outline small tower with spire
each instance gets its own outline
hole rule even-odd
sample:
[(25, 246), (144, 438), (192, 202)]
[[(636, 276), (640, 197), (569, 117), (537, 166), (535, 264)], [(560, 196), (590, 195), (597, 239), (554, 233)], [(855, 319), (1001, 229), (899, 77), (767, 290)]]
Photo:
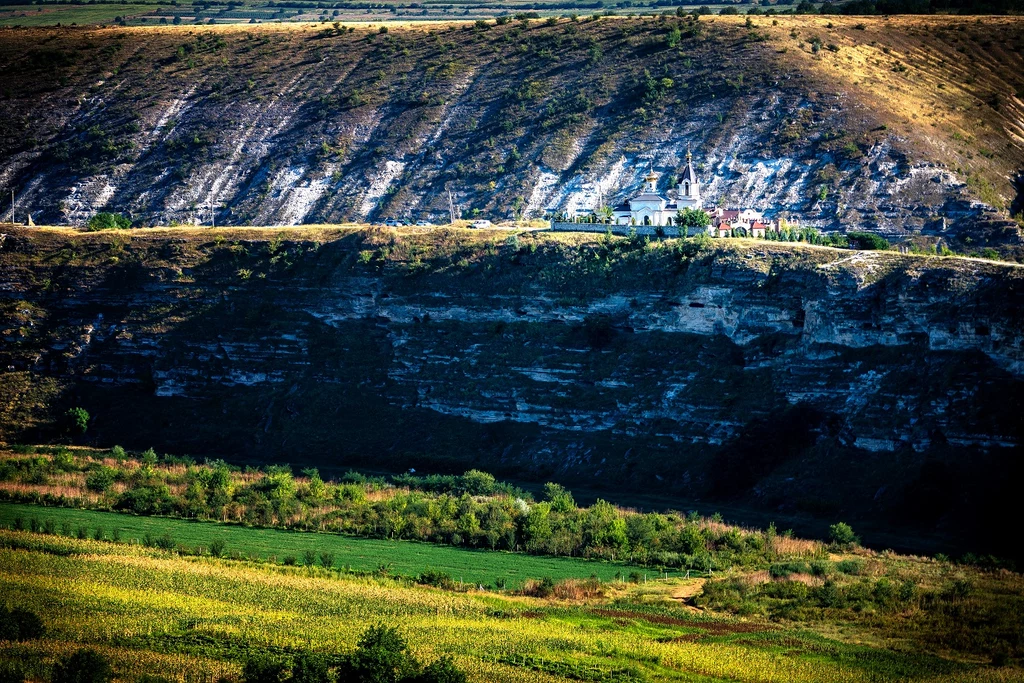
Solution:
[(688, 145), (686, 160), (686, 164), (680, 176), (677, 192), (676, 204), (679, 209), (686, 208), (697, 209), (701, 209), (703, 205), (700, 193), (700, 184), (692, 164), (692, 154)]
[(649, 172), (645, 178), (645, 184), (644, 191), (650, 193), (657, 193), (657, 183), (658, 177), (653, 168), (653, 161), (650, 165)]

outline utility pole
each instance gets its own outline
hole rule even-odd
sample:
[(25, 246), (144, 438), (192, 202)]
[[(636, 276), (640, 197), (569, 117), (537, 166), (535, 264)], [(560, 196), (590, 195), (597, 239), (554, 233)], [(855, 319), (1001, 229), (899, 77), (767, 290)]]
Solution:
[(11, 192), (11, 211), (10, 209), (11, 217), (11, 225), (14, 226), (15, 224), (15, 194), (16, 188), (12, 187)]
[(215, 228), (215, 205), (211, 199), (210, 207), (211, 228)]
[(453, 226), (456, 219), (452, 193), (450, 189), (447, 190), (448, 197), (450, 216), (450, 222)]

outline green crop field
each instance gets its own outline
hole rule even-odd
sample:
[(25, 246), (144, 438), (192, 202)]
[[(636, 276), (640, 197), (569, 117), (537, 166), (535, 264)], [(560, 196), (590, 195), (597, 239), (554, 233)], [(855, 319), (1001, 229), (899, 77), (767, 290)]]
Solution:
[[(307, 651), (334, 654), (349, 652), (366, 626), (382, 622), (400, 629), (418, 658), (426, 662), (447, 654), (475, 681), (777, 681), (781, 682), (914, 680), (931, 681), (1019, 681), (1020, 669), (954, 662), (913, 651), (895, 651), (814, 634), (799, 626), (709, 617), (656, 592), (663, 586), (607, 587), (608, 595), (574, 603), (481, 592), (450, 592), (380, 577), (359, 577), (317, 568), (289, 567), (180, 555), (144, 547), (0, 530), (0, 589), (6, 602), (38, 613), (46, 630), (44, 637), (23, 642), (0, 642), (0, 662), (17, 662), (30, 680), (47, 680), (54, 661), (85, 645), (109, 657), (121, 682), (152, 674), (177, 681), (237, 680), (242, 664), (249, 656), (269, 654), (285, 658)], [(687, 582), (674, 580), (672, 590), (688, 588)]]
[(120, 16), (131, 16), (152, 11), (154, 6), (142, 4), (111, 4), (85, 5), (59, 5), (55, 4), (37, 5), (14, 5), (0, 6), (0, 26), (51, 26), (58, 23), (65, 25), (76, 24), (80, 25), (110, 23)]
[(550, 577), (555, 580), (596, 576), (605, 582), (634, 571), (651, 575), (651, 569), (615, 563), (456, 548), (416, 542), (355, 538), (336, 535), (271, 529), (258, 529), (223, 524), (63, 508), (51, 508), (0, 502), (0, 526), (9, 528), (18, 517), (27, 526), (32, 518), (42, 524), (51, 519), (58, 531), (66, 524), (74, 534), (83, 526), (91, 539), (97, 528), (109, 539), (117, 530), (122, 542), (141, 542), (147, 534), (154, 538), (167, 534), (177, 543), (192, 548), (208, 548), (215, 539), (224, 542), (226, 555), (236, 552), (247, 558), (275, 559), (279, 562), (289, 556), (301, 559), (304, 552), (332, 553), (337, 567), (349, 567), (355, 571), (376, 571), (385, 566), (390, 573), (413, 577), (428, 569), (449, 573), (453, 580), (474, 584), (492, 585), (500, 578), (506, 580), (509, 587), (520, 586), (525, 579)]

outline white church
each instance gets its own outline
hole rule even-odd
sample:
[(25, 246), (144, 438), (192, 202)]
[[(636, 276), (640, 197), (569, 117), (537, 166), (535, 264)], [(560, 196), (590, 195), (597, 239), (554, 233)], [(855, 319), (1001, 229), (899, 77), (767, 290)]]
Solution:
[(617, 225), (650, 226), (674, 226), (677, 212), (685, 208), (694, 209), (703, 209), (703, 204), (700, 193), (700, 185), (692, 164), (692, 154), (687, 150), (687, 162), (680, 176), (675, 199), (670, 199), (659, 195), (657, 191), (657, 177), (652, 170), (645, 178), (645, 182), (640, 194), (635, 196), (613, 210), (613, 222)]

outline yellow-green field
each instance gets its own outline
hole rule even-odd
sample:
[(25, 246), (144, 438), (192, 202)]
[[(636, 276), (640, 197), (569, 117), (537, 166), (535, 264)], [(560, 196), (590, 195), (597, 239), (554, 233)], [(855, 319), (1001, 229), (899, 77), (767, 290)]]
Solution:
[(237, 678), (245, 658), (267, 652), (286, 657), (304, 651), (340, 653), (351, 650), (363, 628), (379, 622), (399, 627), (422, 662), (447, 654), (476, 681), (869, 681), (892, 680), (951, 681), (1021, 681), (1022, 669), (952, 661), (918, 652), (857, 643), (840, 628), (833, 639), (783, 623), (714, 618), (678, 600), (699, 587), (681, 580), (671, 585), (607, 588), (607, 597), (572, 603), (485, 592), (446, 592), (385, 578), (358, 578), (317, 568), (284, 567), (179, 555), (140, 547), (0, 530), (0, 587), (8, 603), (38, 612), (48, 630), (44, 639), (0, 644), (0, 659), (19, 661), (33, 680), (46, 680), (53, 660), (87, 644), (113, 660), (119, 680), (136, 680), (146, 673), (189, 682)]

